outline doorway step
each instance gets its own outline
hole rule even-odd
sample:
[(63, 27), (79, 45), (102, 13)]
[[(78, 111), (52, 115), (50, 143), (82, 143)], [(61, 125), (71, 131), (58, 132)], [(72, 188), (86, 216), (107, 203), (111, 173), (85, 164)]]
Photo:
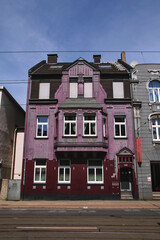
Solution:
[(152, 199), (155, 200), (160, 200), (160, 192), (152, 192)]
[(126, 191), (121, 191), (121, 200), (133, 200), (133, 197), (132, 192)]

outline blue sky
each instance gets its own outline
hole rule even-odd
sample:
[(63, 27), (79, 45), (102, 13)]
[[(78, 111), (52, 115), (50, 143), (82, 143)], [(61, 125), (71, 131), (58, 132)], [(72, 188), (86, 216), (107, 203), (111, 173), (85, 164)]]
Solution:
[[(160, 50), (159, 44), (160, 34), (160, 15), (159, 11), (160, 7), (160, 0), (96, 0), (0, 0), (0, 51), (21, 51), (25, 50), (42, 51), (63, 51), (72, 50), (123, 51), (127, 51)], [(47, 53), (34, 53), (30, 54), (0, 54), (0, 85), (4, 85), (19, 103), (25, 108), (27, 87), (27, 84), (5, 84), (1, 80), (27, 80), (28, 74), (28, 69), (42, 60), (47, 60)], [(160, 53), (127, 53), (127, 64), (135, 60), (139, 63), (160, 63)], [(93, 53), (58, 53), (58, 61), (73, 61), (80, 57), (84, 58), (88, 61), (93, 61)], [(101, 52), (103, 62), (110, 61), (115, 61), (120, 57), (120, 53), (107, 53)]]

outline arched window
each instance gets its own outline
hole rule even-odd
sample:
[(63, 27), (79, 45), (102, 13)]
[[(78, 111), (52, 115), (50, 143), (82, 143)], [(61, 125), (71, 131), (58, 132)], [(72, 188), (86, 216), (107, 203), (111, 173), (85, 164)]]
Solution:
[(150, 102), (160, 102), (160, 82), (158, 80), (154, 80), (150, 82), (149, 85), (149, 96)]

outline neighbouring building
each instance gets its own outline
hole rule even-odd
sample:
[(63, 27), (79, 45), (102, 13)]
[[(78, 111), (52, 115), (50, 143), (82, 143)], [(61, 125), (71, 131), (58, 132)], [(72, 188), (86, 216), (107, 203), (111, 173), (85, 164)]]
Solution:
[(48, 55), (48, 62), (42, 61), (29, 70), (27, 105), (25, 127), (24, 156), (23, 163), (23, 177), (21, 189), (22, 199), (120, 199), (122, 195), (128, 194), (132, 197), (137, 198), (138, 194), (135, 152), (133, 120), (133, 115), (130, 90), (130, 72), (131, 68), (125, 61), (125, 53), (121, 53), (121, 59), (116, 62), (101, 62), (101, 55), (94, 55), (94, 62), (89, 62), (81, 58), (73, 62), (57, 62), (58, 55), (54, 54)]
[(5, 87), (1, 86), (0, 89), (0, 181), (3, 179), (10, 179), (11, 177), (12, 161), (14, 157), (13, 154), (14, 150), (14, 145), (16, 133), (18, 128), (23, 127), (24, 127), (25, 116), (25, 112), (7, 90)]
[(139, 162), (137, 170), (138, 174), (139, 198), (142, 199), (152, 199), (160, 197), (160, 64), (137, 64), (134, 68), (132, 72), (132, 82), (133, 100), (134, 114), (135, 128), (135, 132), (137, 147), (137, 161)]

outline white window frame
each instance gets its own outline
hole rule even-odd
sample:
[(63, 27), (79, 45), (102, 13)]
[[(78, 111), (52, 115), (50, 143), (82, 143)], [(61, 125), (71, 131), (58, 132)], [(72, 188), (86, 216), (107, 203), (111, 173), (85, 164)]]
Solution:
[[(47, 163), (45, 159), (37, 159), (36, 161), (35, 159), (34, 168), (34, 183), (46, 183), (46, 174), (47, 176), (46, 167)], [(42, 169), (45, 169), (45, 180), (43, 181), (42, 182), (41, 177)], [(35, 179), (36, 175), (36, 169), (39, 169), (40, 170), (39, 175), (39, 180), (37, 180)], [(37, 165), (37, 162), (41, 160), (44, 160), (45, 162), (45, 164), (43, 165)]]
[(122, 82), (113, 82), (113, 98), (124, 98), (124, 83)]
[[(58, 161), (58, 179), (58, 183), (69, 184), (71, 183), (71, 161), (67, 159), (62, 159)], [(64, 173), (64, 175), (63, 180), (61, 180), (59, 179), (60, 177), (60, 169), (63, 169)], [(67, 181), (65, 180), (66, 170), (67, 169), (69, 169), (69, 180)], [(69, 161), (69, 165), (65, 165), (64, 163), (64, 165), (62, 164), (61, 166), (60, 161)]]
[[(149, 93), (149, 101), (152, 103), (156, 102), (154, 103), (158, 102), (156, 103), (160, 102), (160, 87), (148, 87)], [(158, 101), (156, 101), (156, 97), (155, 90), (159, 91), (158, 92)], [(152, 91), (153, 97), (153, 101), (151, 101), (150, 95), (150, 91)], [(157, 82), (159, 82), (158, 80)], [(151, 82), (152, 82), (152, 81), (151, 80)], [(149, 84), (150, 84), (150, 83), (149, 82)]]
[(93, 97), (93, 93), (92, 84), (93, 86), (92, 82), (84, 82), (84, 98), (92, 98)]
[(39, 99), (49, 99), (50, 97), (50, 83), (40, 83), (39, 86)]
[[(160, 121), (160, 119), (155, 119), (151, 119), (152, 123), (152, 138), (154, 142), (160, 142), (160, 134), (158, 130), (160, 129), (160, 124), (158, 124), (158, 120)], [(153, 129), (154, 127), (156, 130), (156, 134), (157, 138), (154, 138)], [(157, 124), (153, 125), (153, 121), (157, 122), (155, 123)]]
[[(77, 116), (73, 114), (68, 114), (68, 115), (64, 115), (64, 134), (62, 135), (67, 136), (76, 136), (77, 134)], [(65, 131), (65, 124), (69, 124), (69, 134), (66, 134)], [(73, 124), (75, 124), (75, 134), (72, 134), (71, 131), (72, 127), (70, 126)], [(66, 120), (66, 117), (68, 116), (74, 116), (75, 118), (75, 120)]]
[(106, 137), (106, 120), (107, 119), (103, 118), (103, 137)]
[[(103, 184), (104, 182), (103, 166), (103, 160), (95, 160), (96, 161), (101, 161), (101, 166), (97, 165), (90, 166), (89, 163), (89, 161), (94, 161), (94, 160), (90, 160), (92, 159), (88, 160), (87, 165), (87, 183), (90, 184)], [(96, 175), (97, 169), (101, 169), (102, 173), (102, 181), (96, 181)], [(89, 170), (92, 169), (94, 170), (94, 181), (90, 181), (89, 178)]]
[(70, 82), (69, 85), (69, 98), (77, 98), (78, 94), (78, 83), (76, 82)]
[[(36, 138), (48, 138), (48, 116), (37, 116), (37, 120), (36, 133)], [(44, 118), (42, 117), (47, 118), (47, 122), (38, 122), (39, 117), (40, 118)], [(40, 126), (41, 124), (42, 128), (41, 136), (38, 135), (38, 126)], [(47, 126), (47, 136), (44, 136), (43, 133), (44, 126)]]
[[(117, 138), (126, 138), (127, 137), (126, 122), (126, 116), (114, 116), (114, 137)], [(123, 117), (124, 118), (124, 122), (115, 122), (115, 119), (119, 117)], [(125, 128), (125, 135), (122, 135), (121, 132), (121, 126), (124, 126)], [(119, 133), (120, 133), (117, 137), (116, 132), (116, 126), (119, 126)]]
[[(97, 119), (96, 114), (84, 114), (83, 119), (83, 136), (89, 136), (87, 137), (97, 136)], [(91, 124), (94, 123), (95, 123), (95, 134), (91, 134)], [(85, 123), (88, 124), (89, 124), (89, 134), (85, 134)], [(93, 120), (85, 120), (85, 116), (93, 116), (96, 118)]]

